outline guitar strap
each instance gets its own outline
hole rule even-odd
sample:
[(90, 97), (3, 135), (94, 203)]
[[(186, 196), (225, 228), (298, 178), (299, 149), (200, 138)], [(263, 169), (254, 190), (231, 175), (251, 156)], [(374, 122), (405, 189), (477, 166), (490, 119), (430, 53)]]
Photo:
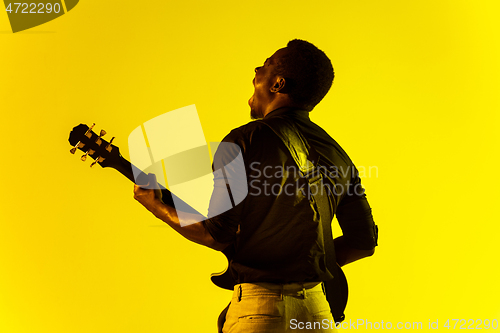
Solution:
[(334, 215), (329, 201), (328, 190), (323, 184), (323, 177), (320, 168), (318, 168), (320, 156), (314, 148), (309, 143), (293, 122), (284, 117), (274, 117), (260, 122), (268, 126), (282, 141), (289, 151), (302, 174), (308, 180), (309, 188), (308, 197), (316, 207), (317, 212), (319, 212), (321, 224), (319, 234), (322, 239), (325, 252), (325, 260), (319, 264), (326, 264), (327, 271), (324, 266), (321, 268), (331, 274), (332, 278), (328, 279), (324, 281), (326, 296), (336, 323), (342, 322), (345, 318), (344, 311), (344, 307), (334, 300), (343, 300), (340, 304), (347, 302), (347, 290), (341, 287), (340, 279), (345, 278), (336, 262), (335, 249), (333, 239), (331, 223)]

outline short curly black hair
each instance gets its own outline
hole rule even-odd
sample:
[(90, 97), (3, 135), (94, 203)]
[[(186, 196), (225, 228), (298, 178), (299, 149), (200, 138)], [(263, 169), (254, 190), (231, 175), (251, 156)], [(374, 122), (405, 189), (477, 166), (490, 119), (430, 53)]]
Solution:
[(293, 103), (310, 112), (324, 97), (332, 86), (334, 75), (334, 70), (331, 62), (324, 52), (311, 43), (299, 39), (295, 39), (288, 42), (286, 49), (288, 53), (279, 59), (276, 68), (276, 74), (284, 76), (286, 84), (286, 91), (289, 95)]

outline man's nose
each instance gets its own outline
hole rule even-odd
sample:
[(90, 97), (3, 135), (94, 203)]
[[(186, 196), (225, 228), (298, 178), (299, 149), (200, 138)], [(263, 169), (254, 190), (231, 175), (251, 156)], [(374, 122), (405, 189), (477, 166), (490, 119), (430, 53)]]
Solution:
[(255, 72), (256, 72), (262, 67), (260, 66), (255, 68)]

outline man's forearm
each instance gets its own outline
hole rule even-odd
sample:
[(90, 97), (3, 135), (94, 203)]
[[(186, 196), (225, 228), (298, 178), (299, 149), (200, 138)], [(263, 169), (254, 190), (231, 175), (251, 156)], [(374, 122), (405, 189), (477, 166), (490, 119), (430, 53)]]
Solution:
[[(205, 217), (199, 214), (182, 213), (182, 224), (175, 208), (165, 204), (161, 200), (161, 192), (150, 189), (146, 189), (136, 185), (134, 187), (134, 198), (159, 219), (165, 222), (180, 234), (189, 240), (216, 250), (223, 250), (228, 244), (222, 244), (214, 240), (201, 221), (205, 220)], [(157, 182), (153, 175), (151, 181), (154, 185)]]
[(334, 243), (337, 263), (338, 263), (340, 267), (363, 258), (370, 256), (374, 254), (374, 249), (368, 250), (364, 250), (356, 249), (352, 248), (347, 245), (343, 236), (341, 236), (334, 239)]
[(186, 213), (182, 213), (182, 221), (184, 226), (181, 225), (181, 220), (178, 215), (176, 209), (161, 202), (157, 202), (152, 208), (151, 212), (159, 219), (166, 223), (180, 234), (189, 240), (216, 250), (222, 250), (228, 245), (219, 243), (213, 239), (213, 238), (204, 226), (202, 222), (197, 222), (206, 218), (202, 215)]

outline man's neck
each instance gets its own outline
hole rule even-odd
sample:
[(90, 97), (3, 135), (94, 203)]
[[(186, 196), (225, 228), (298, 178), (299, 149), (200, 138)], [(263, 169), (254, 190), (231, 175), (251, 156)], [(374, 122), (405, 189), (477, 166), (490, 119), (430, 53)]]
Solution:
[(289, 96), (284, 96), (281, 98), (275, 99), (273, 102), (269, 103), (269, 104), (264, 112), (263, 117), (264, 118), (270, 113), (278, 109), (285, 108), (299, 108), (293, 104), (288, 97)]
[(282, 107), (268, 113), (264, 118), (267, 118), (272, 117), (276, 115), (280, 115), (294, 111), (301, 110), (300, 108), (294, 107)]

